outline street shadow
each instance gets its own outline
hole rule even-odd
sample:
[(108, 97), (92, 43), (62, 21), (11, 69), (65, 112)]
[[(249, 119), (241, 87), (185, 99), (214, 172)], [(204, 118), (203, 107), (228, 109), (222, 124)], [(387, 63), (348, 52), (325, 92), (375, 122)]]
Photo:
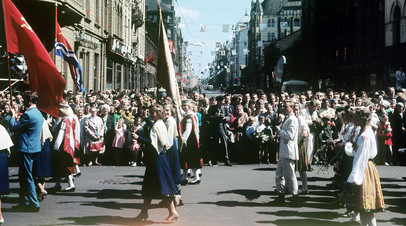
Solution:
[(406, 181), (402, 179), (392, 178), (380, 178), (380, 181), (383, 182), (406, 182)]
[[(308, 175), (308, 180), (309, 182), (322, 181), (331, 181), (331, 178), (325, 178), (314, 176)], [(300, 179), (300, 178), (301, 177), (297, 178)]]
[(406, 225), (406, 218), (393, 218), (387, 221), (383, 221), (378, 219), (377, 222), (379, 222), (379, 224), (387, 224), (389, 222), (393, 223), (395, 225)]
[(63, 224), (59, 224), (62, 225), (107, 225), (105, 224), (114, 225), (147, 225), (162, 224), (164, 225), (169, 224), (173, 224), (170, 222), (164, 222), (166, 221), (158, 222), (150, 220), (142, 221), (137, 221), (134, 216), (134, 218), (129, 218), (114, 216), (87, 216), (85, 217), (69, 217), (59, 218), (59, 220), (64, 221), (71, 221), (71, 222)]
[(198, 202), (198, 204), (213, 205), (224, 207), (269, 207), (269, 203), (260, 202), (262, 203), (256, 202), (248, 202), (230, 201), (218, 201), (216, 202)]
[(144, 178), (144, 175), (118, 175), (115, 177), (133, 178)]
[(256, 212), (259, 214), (268, 215), (272, 215), (280, 217), (292, 217), (290, 216), (309, 218), (322, 219), (326, 219), (326, 220), (330, 219), (334, 219), (340, 217), (340, 215), (338, 212), (334, 212), (318, 211), (308, 212), (285, 210), (280, 210), (282, 211), (270, 212)]
[(141, 191), (136, 189), (129, 190), (109, 189), (104, 189), (100, 190), (88, 190), (85, 192), (71, 192), (73, 193), (67, 192), (59, 192), (52, 195), (61, 196), (66, 196), (70, 197), (75, 196), (80, 196), (86, 198), (107, 199), (127, 199), (131, 196), (131, 199), (142, 199), (141, 195)]
[(265, 168), (257, 168), (251, 170), (260, 171), (276, 171), (276, 167), (267, 167)]
[(276, 195), (276, 192), (266, 191), (250, 190), (242, 189), (238, 189), (236, 190), (232, 190), (219, 192), (217, 193), (218, 195), (227, 194), (237, 194), (245, 197), (247, 200), (251, 201), (259, 198), (260, 196), (265, 195), (267, 196)]
[(256, 221), (257, 224), (272, 224), (282, 226), (300, 225), (303, 226), (322, 226), (327, 225), (331, 226), (340, 225), (350, 225), (348, 224), (331, 221), (327, 221), (312, 219), (278, 219), (280, 220), (270, 221)]
[[(77, 201), (64, 201), (62, 202), (57, 202), (57, 204), (76, 204), (84, 206), (94, 207), (98, 207), (100, 208), (116, 210), (129, 209), (137, 209), (141, 210), (142, 206), (142, 203), (122, 203), (113, 201), (109, 202), (97, 202)], [(151, 209), (156, 208), (160, 208), (160, 206), (156, 204), (152, 204), (151, 207)]]

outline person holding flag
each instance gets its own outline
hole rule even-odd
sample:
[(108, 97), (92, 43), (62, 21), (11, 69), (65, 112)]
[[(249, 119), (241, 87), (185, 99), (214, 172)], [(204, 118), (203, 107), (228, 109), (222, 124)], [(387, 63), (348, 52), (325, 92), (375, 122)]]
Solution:
[(29, 74), (29, 91), (35, 91), (38, 95), (38, 100), (37, 105), (38, 109), (55, 117), (58, 117), (59, 109), (59, 104), (62, 98), (63, 92), (66, 84), (64, 79), (42, 43), (32, 28), (14, 5), (11, 0), (3, 0), (3, 9), (7, 47), (7, 52), (8, 52), (24, 56), (27, 66)]

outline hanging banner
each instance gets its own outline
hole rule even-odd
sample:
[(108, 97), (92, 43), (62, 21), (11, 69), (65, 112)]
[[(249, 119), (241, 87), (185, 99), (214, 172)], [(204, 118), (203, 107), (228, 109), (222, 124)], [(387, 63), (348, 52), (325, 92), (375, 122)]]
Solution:
[(222, 32), (227, 33), (229, 32), (229, 24), (223, 24), (222, 27)]
[(200, 27), (200, 32), (207, 32), (207, 25), (205, 24), (201, 24)]

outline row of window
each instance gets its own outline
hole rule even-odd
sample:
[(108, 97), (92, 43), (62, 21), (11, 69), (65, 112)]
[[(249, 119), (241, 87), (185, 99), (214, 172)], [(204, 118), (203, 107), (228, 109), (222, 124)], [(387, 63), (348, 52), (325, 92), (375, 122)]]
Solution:
[[(276, 22), (275, 19), (268, 19), (268, 21), (267, 26), (270, 27), (274, 27), (276, 26)], [(299, 27), (300, 25), (300, 19), (298, 18), (294, 18), (293, 21), (293, 26), (295, 27)], [(290, 26), (290, 20), (291, 22), (290, 18), (285, 18), (287, 17), (283, 18), (282, 17), (282, 21), (287, 23), (288, 26)], [(258, 28), (259, 24), (259, 19), (256, 19), (256, 25)]]

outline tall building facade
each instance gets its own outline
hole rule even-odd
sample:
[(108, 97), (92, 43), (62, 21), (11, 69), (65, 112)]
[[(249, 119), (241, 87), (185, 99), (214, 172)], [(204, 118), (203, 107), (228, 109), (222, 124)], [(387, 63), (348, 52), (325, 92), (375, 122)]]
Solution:
[[(158, 28), (157, 19), (158, 13), (156, 0), (58, 0), (54, 1), (40, 0), (25, 1), (21, 0), (14, 0), (16, 6), (25, 17), (49, 52), (55, 63), (65, 79), (67, 90), (75, 90), (76, 86), (70, 74), (69, 65), (60, 58), (54, 54), (55, 20), (55, 6), (57, 10), (57, 19), (64, 35), (74, 50), (82, 68), (83, 86), (87, 91), (96, 91), (114, 89), (120, 90), (125, 89), (133, 89), (140, 90), (146, 87), (153, 87), (157, 85), (155, 80), (157, 59), (158, 43), (157, 45)], [(163, 0), (161, 4), (168, 38), (169, 39), (176, 72), (184, 76), (188, 76), (188, 67), (183, 65), (185, 50), (183, 50), (183, 40), (182, 33), (178, 26), (181, 18), (176, 18), (172, 0)]]

